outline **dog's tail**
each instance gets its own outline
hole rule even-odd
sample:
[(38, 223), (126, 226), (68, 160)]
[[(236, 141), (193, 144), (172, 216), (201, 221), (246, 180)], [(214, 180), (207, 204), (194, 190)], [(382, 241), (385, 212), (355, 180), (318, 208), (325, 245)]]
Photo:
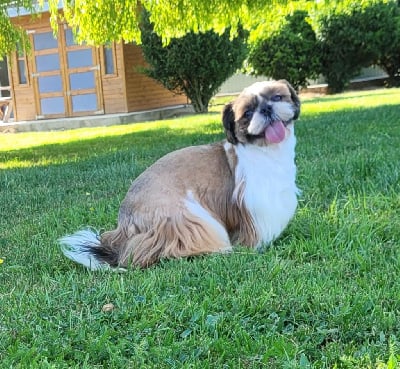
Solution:
[[(83, 265), (92, 270), (99, 270), (110, 269), (111, 265), (104, 260), (103, 254), (111, 252), (101, 244), (101, 238), (99, 233), (92, 229), (84, 229), (73, 234), (60, 238), (59, 241), (61, 248), (65, 256), (74, 261)], [(109, 259), (111, 255), (107, 255)]]

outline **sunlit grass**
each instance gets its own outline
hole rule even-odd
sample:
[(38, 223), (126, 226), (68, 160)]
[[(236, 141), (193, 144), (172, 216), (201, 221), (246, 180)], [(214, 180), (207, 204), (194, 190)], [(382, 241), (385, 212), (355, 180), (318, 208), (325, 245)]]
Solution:
[[(126, 139), (130, 135), (135, 135), (146, 134), (147, 136), (160, 131), (173, 131), (182, 135), (189, 135), (198, 132), (199, 126), (203, 126), (203, 134), (215, 134), (221, 131), (219, 121), (219, 115), (213, 114), (199, 116), (190, 116), (169, 120), (103, 127), (84, 128), (71, 130), (44, 132), (35, 132), (12, 134), (0, 134), (0, 169), (15, 168), (21, 168), (33, 166), (54, 164), (69, 161), (75, 161), (79, 145), (85, 146), (98, 139), (105, 139), (102, 141), (107, 146), (107, 138), (120, 138), (129, 145), (130, 143)], [(69, 144), (76, 145), (76, 149), (69, 150), (68, 154), (63, 154), (61, 146)], [(13, 158), (8, 160), (1, 160), (2, 157), (7, 156), (12, 153)], [(18, 151), (24, 151), (23, 157), (18, 155)], [(32, 155), (25, 154), (32, 148)], [(34, 149), (41, 146), (41, 152)], [(39, 158), (38, 153), (44, 153)], [(28, 156), (32, 160), (27, 160)], [(59, 155), (55, 154), (59, 151)], [(165, 133), (160, 136), (165, 136)]]
[(400, 105), (400, 89), (380, 89), (378, 90), (372, 90), (352, 91), (336, 95), (327, 96), (319, 98), (308, 98), (303, 101), (303, 112), (306, 114), (321, 114), (321, 113), (337, 111), (371, 108), (386, 105)]
[[(192, 124), (198, 121), (198, 117), (189, 116), (182, 119), (173, 119), (161, 121), (155, 121), (132, 124), (124, 125), (117, 125), (106, 127), (83, 128), (71, 130), (67, 130), (68, 121), (66, 121), (66, 130), (61, 131), (39, 132), (33, 132), (12, 134), (8, 133), (0, 133), (0, 152), (14, 150), (53, 144), (61, 144), (79, 141), (84, 141), (102, 137), (113, 137), (132, 133), (136, 132), (151, 131), (163, 128), (177, 129), (190, 132), (194, 129)], [(217, 119), (213, 114), (202, 116), (202, 123), (207, 124), (213, 122)]]

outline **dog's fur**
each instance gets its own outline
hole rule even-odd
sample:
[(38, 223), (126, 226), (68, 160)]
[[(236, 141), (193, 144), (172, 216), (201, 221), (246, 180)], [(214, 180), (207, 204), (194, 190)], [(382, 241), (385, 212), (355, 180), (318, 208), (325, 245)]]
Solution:
[(227, 140), (213, 144), (184, 148), (164, 156), (145, 171), (133, 183), (120, 207), (117, 229), (98, 235), (89, 228), (59, 240), (66, 256), (92, 269), (133, 266), (148, 267), (163, 258), (184, 257), (207, 253), (230, 251), (234, 243), (256, 248), (271, 241), (280, 235), (294, 214), (297, 204), (297, 188), (295, 182), (296, 169), (294, 160), (295, 150), (294, 120), (298, 118), (300, 111), (300, 102), (294, 90), (287, 81), (256, 82), (247, 88), (232, 102), (224, 107), (222, 118)]

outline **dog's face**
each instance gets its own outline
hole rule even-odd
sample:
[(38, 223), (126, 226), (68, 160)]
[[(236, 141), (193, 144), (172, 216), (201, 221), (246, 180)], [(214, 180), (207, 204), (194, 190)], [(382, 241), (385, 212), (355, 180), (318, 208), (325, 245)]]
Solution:
[(247, 88), (232, 102), (225, 106), (222, 119), (227, 138), (227, 140), (233, 144), (243, 143), (244, 144), (249, 143), (261, 146), (265, 146), (282, 142), (285, 138), (288, 125), (298, 118), (300, 111), (300, 101), (293, 87), (285, 80), (275, 81), (257, 82)]

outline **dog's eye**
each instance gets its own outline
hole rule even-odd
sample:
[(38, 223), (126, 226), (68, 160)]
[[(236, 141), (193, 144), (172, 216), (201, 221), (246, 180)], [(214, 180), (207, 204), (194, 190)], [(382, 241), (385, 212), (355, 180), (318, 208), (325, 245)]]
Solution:
[(252, 115), (253, 117), (253, 112), (252, 110), (248, 110), (244, 113), (244, 117), (247, 119), (251, 119)]
[(272, 95), (271, 101), (276, 102), (278, 102), (282, 100), (282, 95), (274, 95), (273, 97)]

